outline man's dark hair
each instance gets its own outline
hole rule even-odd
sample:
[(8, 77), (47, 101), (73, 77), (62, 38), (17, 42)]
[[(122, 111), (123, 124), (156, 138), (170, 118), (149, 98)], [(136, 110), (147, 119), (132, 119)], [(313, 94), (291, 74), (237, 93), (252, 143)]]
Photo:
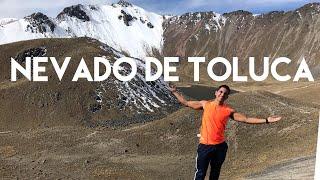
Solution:
[(229, 95), (231, 91), (229, 87), (230, 86), (224, 85), (220, 85), (217, 90), (217, 91), (221, 88), (225, 88), (228, 92)]

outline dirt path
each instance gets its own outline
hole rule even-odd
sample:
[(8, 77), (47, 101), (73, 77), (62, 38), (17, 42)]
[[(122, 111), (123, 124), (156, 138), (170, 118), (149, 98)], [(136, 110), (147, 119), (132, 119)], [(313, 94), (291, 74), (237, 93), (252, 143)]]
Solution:
[(307, 180), (311, 179), (310, 180), (314, 179), (315, 161), (315, 156), (310, 156), (312, 157), (304, 157), (297, 159), (295, 159), (272, 166), (259, 173), (254, 174), (247, 177), (249, 178), (246, 179), (253, 180), (251, 179), (268, 180), (279, 180), (284, 179), (282, 180), (294, 179), (301, 180), (299, 179)]

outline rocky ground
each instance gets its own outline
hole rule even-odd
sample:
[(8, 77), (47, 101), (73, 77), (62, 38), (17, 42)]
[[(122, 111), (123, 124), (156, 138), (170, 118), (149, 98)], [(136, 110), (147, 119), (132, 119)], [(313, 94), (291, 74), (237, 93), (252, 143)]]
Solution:
[[(201, 112), (191, 110), (187, 108), (182, 108), (164, 118), (150, 122), (130, 125), (125, 127), (102, 127), (90, 128), (82, 125), (43, 127), (38, 128), (7, 130), (3, 129), (0, 133), (0, 176), (5, 179), (151, 179), (191, 179), (194, 173), (195, 153), (198, 140), (196, 136), (200, 124), (199, 120)], [(227, 134), (229, 146), (228, 156), (222, 170), (221, 179), (313, 179), (319, 106), (311, 103), (305, 103), (263, 91), (255, 91), (253, 92), (241, 92), (231, 95), (229, 102), (235, 108), (250, 115), (260, 114), (264, 116), (268, 114), (278, 114), (284, 117), (282, 121), (276, 124), (266, 125), (247, 125), (230, 121)]]
[(310, 156), (312, 157), (304, 157), (297, 159), (295, 159), (275, 165), (270, 167), (263, 171), (247, 177), (247, 179), (262, 179), (266, 180), (287, 179), (299, 179), (310, 180), (314, 179), (314, 172), (315, 156)]

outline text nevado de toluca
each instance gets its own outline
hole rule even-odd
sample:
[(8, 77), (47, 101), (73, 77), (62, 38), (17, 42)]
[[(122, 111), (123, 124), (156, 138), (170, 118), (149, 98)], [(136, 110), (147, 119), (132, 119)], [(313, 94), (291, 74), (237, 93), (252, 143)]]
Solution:
[[(104, 57), (94, 57), (93, 76), (90, 72), (83, 57), (80, 61), (72, 79), (72, 81), (77, 81), (80, 79), (85, 79), (88, 81), (104, 81), (113, 73), (114, 77), (121, 81), (129, 81), (136, 76), (138, 67), (137, 64), (137, 60), (127, 57), (122, 57), (118, 59), (111, 64), (109, 60)], [(30, 81), (48, 81), (48, 76), (42, 74), (46, 73), (46, 68), (42, 63), (49, 63), (49, 59), (60, 81), (61, 81), (68, 67), (71, 57), (66, 57), (60, 67), (55, 57), (26, 57), (25, 62), (25, 67), (18, 63), (15, 59), (11, 58), (11, 81), (17, 81), (17, 73), (18, 71)], [(177, 71), (177, 67), (172, 64), (179, 62), (179, 57), (164, 57), (163, 62), (153, 57), (146, 57), (144, 60), (143, 67), (146, 81), (154, 81), (163, 77), (164, 81), (179, 81), (179, 76), (169, 74)], [(215, 81), (225, 81), (232, 75), (233, 81), (248, 81), (248, 76), (243, 75), (239, 75), (238, 68), (239, 66), (238, 57), (232, 57), (232, 63), (227, 59), (223, 57), (214, 57), (207, 65), (207, 72), (211, 79)], [(263, 73), (258, 76), (255, 72), (255, 57), (249, 57), (249, 75), (252, 80), (257, 81), (263, 81), (267, 79), (270, 73), (273, 78), (279, 81), (290, 81), (292, 78), (289, 74), (281, 75), (277, 72), (277, 66), (280, 64), (285, 64), (289, 65), (292, 60), (286, 57), (281, 57), (274, 59), (270, 65), (270, 57), (263, 57)], [(301, 79), (306, 79), (309, 81), (315, 81), (306, 61), (305, 58), (302, 58), (294, 76), (292, 81), (298, 81)], [(193, 63), (194, 69), (194, 81), (199, 81), (200, 72), (199, 71), (200, 63), (204, 63), (206, 61), (205, 57), (188, 57), (188, 63)], [(217, 63), (222, 63), (225, 67), (225, 71), (222, 75), (218, 75), (213, 72), (213, 68)], [(127, 63), (130, 67), (130, 71), (124, 75), (121, 71), (123, 71), (123, 63)], [(100, 72), (101, 66), (105, 66), (105, 72)]]

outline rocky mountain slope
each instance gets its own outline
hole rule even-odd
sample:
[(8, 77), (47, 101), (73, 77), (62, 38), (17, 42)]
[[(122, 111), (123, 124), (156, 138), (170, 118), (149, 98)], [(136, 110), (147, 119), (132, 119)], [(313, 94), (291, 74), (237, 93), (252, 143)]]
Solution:
[[(320, 71), (319, 55), (320, 43), (320, 38), (319, 34), (320, 30), (320, 3), (311, 3), (292, 11), (284, 12), (276, 11), (254, 16), (252, 13), (241, 10), (220, 15), (213, 12), (207, 12), (187, 13), (183, 15), (169, 18), (164, 24), (165, 29), (164, 34), (164, 47), (163, 52), (164, 56), (179, 56), (183, 58), (195, 56), (206, 57), (207, 62), (213, 58), (219, 56), (227, 58), (230, 62), (233, 57), (239, 57), (239, 70), (240, 74), (248, 74), (248, 67), (249, 57), (256, 57), (256, 72), (262, 73), (263, 63), (263, 56), (270, 57), (270, 63), (276, 58), (284, 56), (292, 60), (292, 64), (279, 66), (278, 70), (281, 75), (287, 73), (294, 75), (303, 56), (305, 58), (314, 76), (319, 77)], [(183, 75), (190, 81), (188, 74), (193, 73), (193, 64), (182, 63)], [(224, 66), (216, 66), (215, 71), (218, 74), (223, 73)], [(201, 72), (206, 72), (206, 63), (203, 64)], [(205, 77), (206, 73), (203, 73), (203, 79), (209, 79)]]
[[(93, 73), (93, 57), (105, 56), (112, 65), (115, 60), (124, 55), (108, 46), (96, 40), (87, 38), (81, 38), (79, 39), (45, 39), (14, 43), (0, 46), (0, 50), (2, 53), (0, 60), (0, 84), (1, 108), (0, 113), (1, 125), (1, 129), (29, 128), (38, 126), (43, 127), (61, 124), (71, 124), (75, 125), (80, 124), (85, 124), (89, 126), (96, 126), (125, 125), (138, 122), (144, 122), (159, 118), (166, 114), (170, 113), (176, 109), (176, 102), (166, 88), (167, 85), (162, 78), (152, 82), (147, 82), (144, 78), (144, 62), (138, 59), (134, 59), (137, 63), (138, 67), (138, 71), (135, 77), (131, 81), (125, 82), (120, 81), (111, 74), (105, 81), (99, 82), (90, 82), (81, 79), (77, 82), (71, 81), (82, 57), (84, 58), (92, 75)], [(60, 65), (63, 62), (65, 57), (72, 57), (67, 69), (61, 81), (58, 78), (51, 63), (43, 63), (47, 69), (45, 75), (48, 75), (49, 82), (37, 82), (29, 81), (21, 75), (17, 82), (10, 82), (10, 57), (13, 57), (17, 61), (24, 66), (26, 56), (55, 57)], [(123, 64), (121, 73), (126, 74), (131, 71), (129, 67)], [(72, 47), (77, 43), (77, 48)]]

